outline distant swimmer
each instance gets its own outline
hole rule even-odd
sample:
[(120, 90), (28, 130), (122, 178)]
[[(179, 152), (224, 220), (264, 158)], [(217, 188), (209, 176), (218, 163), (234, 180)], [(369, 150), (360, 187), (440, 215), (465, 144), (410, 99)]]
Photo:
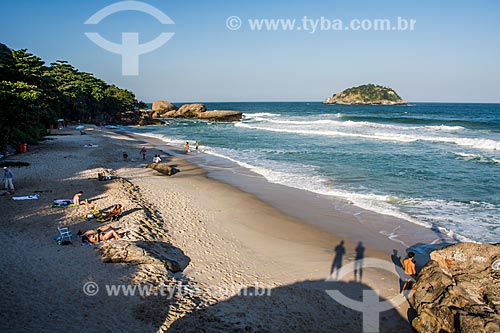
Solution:
[(189, 151), (189, 143), (190, 142), (186, 141), (184, 148), (185, 153), (188, 153)]
[(195, 149), (197, 153), (199, 149), (199, 143), (197, 140), (195, 143)]

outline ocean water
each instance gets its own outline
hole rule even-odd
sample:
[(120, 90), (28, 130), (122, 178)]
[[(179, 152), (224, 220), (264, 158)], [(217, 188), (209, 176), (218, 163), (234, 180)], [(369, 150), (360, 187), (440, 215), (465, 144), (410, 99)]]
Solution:
[(408, 106), (347, 106), (329, 105), (313, 102), (285, 102), (263, 103), (206, 103), (209, 109), (241, 110), (244, 114), (244, 121), (235, 123), (213, 123), (196, 120), (168, 120), (169, 126), (133, 127), (132, 131), (161, 139), (182, 149), (184, 141), (199, 141), (201, 153), (225, 160), (251, 170), (271, 182), (345, 200), (364, 209), (404, 219), (423, 226), (440, 230), (456, 240), (468, 240), (486, 242), (500, 242), (500, 104), (450, 104), (418, 103)]

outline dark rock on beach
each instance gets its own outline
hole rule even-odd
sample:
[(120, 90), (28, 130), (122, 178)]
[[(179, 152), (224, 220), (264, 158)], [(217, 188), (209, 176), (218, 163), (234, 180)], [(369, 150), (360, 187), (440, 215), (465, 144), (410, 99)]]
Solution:
[(442, 332), (485, 333), (500, 332), (500, 244), (493, 245), (489, 244), (459, 243), (435, 251), (430, 254), (431, 259), (423, 268), (419, 274), (414, 291), (409, 300), (412, 307), (417, 313), (417, 317), (411, 323), (417, 332)]
[(153, 169), (165, 175), (170, 176), (174, 173), (174, 169), (167, 164), (165, 163), (160, 163), (150, 163), (145, 167)]

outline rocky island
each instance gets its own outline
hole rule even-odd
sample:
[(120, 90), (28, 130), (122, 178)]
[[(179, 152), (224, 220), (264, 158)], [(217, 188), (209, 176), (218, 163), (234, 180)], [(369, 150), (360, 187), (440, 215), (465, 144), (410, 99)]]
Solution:
[(368, 84), (355, 87), (352, 87), (345, 90), (326, 99), (323, 103), (328, 104), (355, 105), (407, 105), (407, 102), (402, 99), (393, 89), (382, 86), (380, 85)]

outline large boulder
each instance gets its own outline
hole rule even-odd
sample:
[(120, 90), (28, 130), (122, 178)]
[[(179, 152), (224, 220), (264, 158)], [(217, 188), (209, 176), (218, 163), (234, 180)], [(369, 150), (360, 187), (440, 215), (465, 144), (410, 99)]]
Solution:
[(167, 118), (185, 118), (202, 119), (212, 121), (237, 121), (241, 120), (242, 116), (242, 112), (238, 111), (225, 110), (221, 110), (207, 111), (205, 104), (186, 104), (181, 106), (178, 110), (171, 111), (166, 113), (161, 116)]
[(183, 104), (178, 110), (167, 112), (162, 116), (165, 118), (198, 118), (200, 114), (206, 111), (206, 106), (203, 104)]
[(141, 110), (141, 115), (139, 120), (136, 124), (140, 126), (155, 125), (160, 125), (165, 124), (163, 123), (165, 122), (160, 119), (153, 117), (153, 111), (151, 110)]
[(414, 293), (409, 298), (410, 303), (417, 313), (417, 317), (411, 323), (417, 332), (446, 332), (481, 333), (500, 332), (500, 244), (493, 245), (489, 244), (460, 243), (434, 251), (430, 255), (431, 259), (420, 272), (417, 280)]
[(219, 110), (215, 111), (207, 111), (200, 114), (198, 118), (201, 119), (213, 121), (222, 121), (224, 122), (237, 121), (241, 120), (242, 116), (242, 112), (238, 111), (224, 110)]
[(165, 100), (157, 100), (159, 101), (154, 101), (152, 105), (153, 115), (152, 113), (153, 118), (158, 118), (162, 117), (163, 114), (170, 111), (177, 110), (178, 108), (177, 106)]
[(174, 173), (174, 168), (170, 167), (167, 163), (163, 163), (161, 162), (159, 163), (151, 163), (146, 166), (146, 168), (150, 168), (159, 172), (165, 175), (170, 176)]

